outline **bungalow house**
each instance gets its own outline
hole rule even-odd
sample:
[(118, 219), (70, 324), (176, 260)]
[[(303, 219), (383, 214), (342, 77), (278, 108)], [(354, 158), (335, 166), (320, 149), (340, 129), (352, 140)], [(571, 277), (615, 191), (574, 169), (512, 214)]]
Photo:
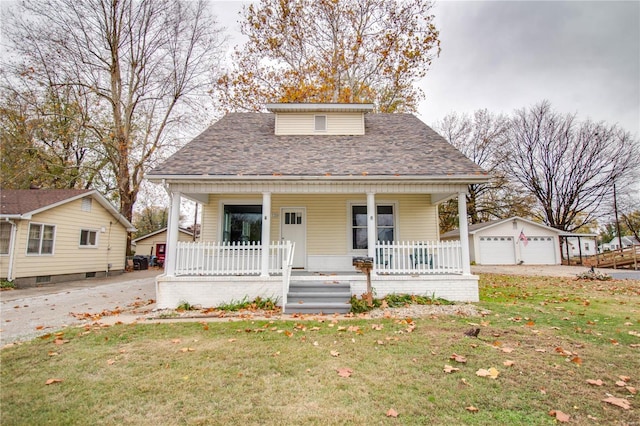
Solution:
[[(167, 237), (167, 228), (165, 227), (132, 240), (132, 245), (136, 255), (147, 256), (151, 259), (156, 259), (161, 265), (164, 261)], [(183, 228), (179, 228), (178, 241), (194, 241), (193, 232)]]
[(608, 248), (607, 250), (617, 250), (622, 249), (636, 245), (640, 245), (640, 243), (635, 237), (629, 236), (623, 236), (619, 238), (616, 236), (607, 244)]
[[(353, 266), (354, 256), (373, 263), (370, 282), (378, 297), (390, 293), (428, 294), (453, 300), (478, 301), (477, 277), (470, 273), (467, 233), (463, 231), (462, 242), (439, 242), (437, 204), (457, 196), (461, 212), (466, 212), (467, 185), (487, 181), (489, 175), (412, 114), (374, 114), (372, 104), (267, 104), (268, 113), (229, 113), (148, 174), (148, 180), (164, 184), (171, 196), (165, 274), (157, 277), (157, 307), (174, 309), (181, 301), (208, 306), (257, 296), (277, 298), (287, 312), (334, 312), (348, 309), (349, 297), (367, 292), (367, 276)], [(182, 196), (202, 204), (201, 242), (178, 242), (178, 223)]]
[(0, 197), (0, 278), (15, 282), (17, 287), (22, 287), (109, 275), (123, 272), (125, 268), (127, 233), (135, 230), (132, 224), (113, 207), (104, 197), (94, 190), (58, 189), (32, 189), (28, 190), (2, 190)]

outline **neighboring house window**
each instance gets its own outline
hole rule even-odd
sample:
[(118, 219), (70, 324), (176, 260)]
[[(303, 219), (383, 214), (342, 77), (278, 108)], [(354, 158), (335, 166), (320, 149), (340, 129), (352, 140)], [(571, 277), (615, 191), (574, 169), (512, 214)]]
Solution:
[(86, 212), (90, 212), (91, 210), (92, 204), (92, 200), (90, 197), (86, 197), (82, 199), (81, 210)]
[[(352, 205), (352, 249), (368, 249), (367, 226), (367, 206)], [(376, 205), (377, 217), (376, 216), (377, 229), (377, 240), (388, 242), (394, 241), (394, 209), (392, 205)]]
[(30, 254), (52, 254), (53, 250), (55, 231), (55, 226), (51, 225), (37, 224), (30, 223), (29, 227), (27, 253)]
[(327, 130), (326, 121), (327, 117), (324, 115), (316, 115), (315, 118), (315, 131), (320, 132), (324, 132)]
[(9, 254), (10, 241), (11, 235), (11, 231), (12, 225), (6, 222), (2, 222), (0, 225), (0, 255), (5, 255)]
[(97, 231), (89, 230), (81, 230), (80, 237), (80, 247), (97, 247)]
[(588, 243), (585, 243), (584, 246), (585, 251), (589, 251), (590, 249), (590, 247)]
[(262, 234), (262, 205), (224, 205), (224, 225), (223, 242), (260, 242)]

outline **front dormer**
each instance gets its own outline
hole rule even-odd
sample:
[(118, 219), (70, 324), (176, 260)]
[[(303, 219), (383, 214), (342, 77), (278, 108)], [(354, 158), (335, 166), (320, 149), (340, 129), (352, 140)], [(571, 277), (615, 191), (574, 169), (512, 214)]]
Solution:
[(278, 103), (266, 105), (267, 110), (275, 114), (275, 135), (365, 135), (364, 114), (373, 111), (373, 104), (349, 104), (327, 103)]

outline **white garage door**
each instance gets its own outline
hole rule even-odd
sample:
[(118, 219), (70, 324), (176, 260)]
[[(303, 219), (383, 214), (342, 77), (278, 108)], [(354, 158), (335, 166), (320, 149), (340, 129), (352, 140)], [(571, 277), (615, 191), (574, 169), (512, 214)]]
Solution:
[(480, 264), (485, 265), (494, 265), (515, 264), (515, 250), (513, 237), (500, 236), (492, 237), (480, 237)]
[(533, 265), (538, 264), (556, 264), (556, 257), (555, 255), (557, 248), (553, 237), (547, 236), (533, 236), (531, 237), (527, 236), (527, 242), (526, 247), (522, 241), (519, 241), (520, 250), (522, 259), (525, 264)]

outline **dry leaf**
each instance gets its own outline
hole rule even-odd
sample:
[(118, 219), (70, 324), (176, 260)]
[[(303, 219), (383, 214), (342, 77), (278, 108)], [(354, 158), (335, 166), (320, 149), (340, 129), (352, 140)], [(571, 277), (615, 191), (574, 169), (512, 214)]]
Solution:
[(353, 370), (349, 368), (344, 367), (342, 368), (337, 369), (338, 374), (340, 377), (344, 377), (346, 378), (350, 377), (353, 372)]
[(613, 396), (609, 396), (608, 398), (601, 400), (604, 402), (617, 406), (626, 410), (629, 410), (631, 407), (630, 403), (627, 399), (614, 397)]
[(479, 411), (479, 409), (474, 406), (467, 406), (469, 407), (465, 407), (465, 408), (467, 411), (475, 413)]
[(555, 417), (558, 422), (563, 422), (565, 423), (570, 421), (570, 415), (569, 415), (557, 410), (552, 410), (548, 413), (553, 417)]
[(582, 363), (582, 359), (580, 357), (576, 356), (570, 360), (571, 362), (576, 364), (577, 365), (581, 365)]
[(339, 352), (335, 350), (331, 350), (330, 353), (331, 356), (333, 357), (337, 357), (341, 354)]
[(284, 333), (287, 337), (292, 337), (293, 333), (290, 331), (289, 330), (285, 330)]
[(617, 376), (623, 381), (626, 382), (630, 381), (630, 377), (628, 376), (622, 375)]
[(48, 379), (45, 383), (46, 385), (50, 385), (56, 383), (61, 383), (62, 381), (62, 379), (54, 378), (50, 378), (52, 379)]
[(615, 384), (620, 387), (624, 387), (627, 386), (626, 382), (625, 382), (621, 380), (617, 381), (616, 380)]
[(458, 368), (456, 368), (450, 365), (445, 365), (444, 368), (444, 372), (447, 373), (451, 373), (456, 371), (460, 371), (460, 369)]
[(116, 361), (112, 359), (108, 359), (110, 360), (107, 360), (107, 364), (109, 365), (113, 365)]
[(514, 365), (515, 363), (514, 361), (510, 360), (505, 360), (503, 363), (503, 365), (508, 367)]
[(492, 367), (487, 370), (485, 369), (479, 369), (476, 373), (477, 376), (484, 377), (488, 377), (492, 379), (497, 379), (498, 375), (499, 375), (499, 371), (493, 367)]
[(195, 349), (190, 347), (186, 347), (181, 349), (182, 352), (191, 352), (195, 351)]
[(634, 387), (630, 386), (626, 386), (625, 389), (630, 393), (634, 395), (638, 394), (637, 393), (637, 389)]
[(180, 343), (182, 341), (179, 339), (173, 339), (170, 341), (174, 344)]
[(374, 330), (380, 331), (381, 330), (384, 328), (383, 324), (372, 324), (371, 327)]
[(397, 418), (399, 414), (398, 413), (397, 411), (392, 408), (391, 408), (387, 411), (386, 416), (389, 417)]
[(513, 352), (514, 349), (509, 347), (505, 347), (501, 348), (501, 351), (505, 353), (509, 353)]
[(592, 379), (588, 379), (587, 382), (589, 384), (597, 386), (601, 386), (605, 383), (602, 380), (598, 379), (596, 380)]
[(451, 355), (450, 359), (454, 360), (459, 363), (466, 363), (467, 361), (466, 357), (459, 355), (454, 353), (454, 354)]

